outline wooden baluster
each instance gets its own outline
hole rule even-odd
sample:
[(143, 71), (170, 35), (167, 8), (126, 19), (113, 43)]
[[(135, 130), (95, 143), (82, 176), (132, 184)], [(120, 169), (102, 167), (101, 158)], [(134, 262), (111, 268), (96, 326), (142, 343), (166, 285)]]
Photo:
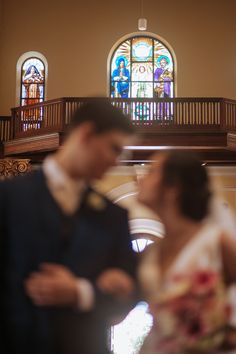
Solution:
[(227, 123), (226, 119), (227, 115), (226, 113), (227, 107), (226, 103), (224, 99), (221, 99), (220, 104), (220, 128), (223, 130), (227, 128)]

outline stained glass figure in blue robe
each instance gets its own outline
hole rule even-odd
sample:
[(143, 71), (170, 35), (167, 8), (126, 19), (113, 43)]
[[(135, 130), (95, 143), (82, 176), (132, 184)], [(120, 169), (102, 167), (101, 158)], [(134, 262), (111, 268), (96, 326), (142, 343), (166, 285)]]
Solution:
[(130, 75), (129, 71), (126, 67), (127, 63), (127, 59), (125, 57), (121, 56), (116, 59), (116, 62), (117, 68), (113, 71), (112, 76), (112, 97), (128, 98), (129, 94), (129, 87)]

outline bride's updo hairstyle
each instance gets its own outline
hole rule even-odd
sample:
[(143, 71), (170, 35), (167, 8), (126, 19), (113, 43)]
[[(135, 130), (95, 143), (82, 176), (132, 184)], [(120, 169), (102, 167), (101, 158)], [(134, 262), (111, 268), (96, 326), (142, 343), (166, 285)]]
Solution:
[(197, 221), (201, 221), (207, 214), (211, 193), (209, 187), (209, 180), (206, 169), (196, 155), (189, 152), (175, 151), (166, 154), (162, 166), (162, 186), (173, 186), (179, 188), (179, 203), (180, 209), (184, 216)]

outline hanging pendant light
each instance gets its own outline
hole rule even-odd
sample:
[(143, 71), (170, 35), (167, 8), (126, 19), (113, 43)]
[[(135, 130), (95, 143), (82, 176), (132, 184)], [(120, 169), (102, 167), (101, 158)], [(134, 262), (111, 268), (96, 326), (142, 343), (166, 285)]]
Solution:
[(141, 31), (146, 31), (147, 27), (147, 19), (145, 18), (139, 18), (138, 23), (138, 29)]
[(146, 31), (147, 29), (147, 19), (143, 17), (143, 0), (141, 0), (141, 16), (138, 20), (138, 29), (141, 31)]

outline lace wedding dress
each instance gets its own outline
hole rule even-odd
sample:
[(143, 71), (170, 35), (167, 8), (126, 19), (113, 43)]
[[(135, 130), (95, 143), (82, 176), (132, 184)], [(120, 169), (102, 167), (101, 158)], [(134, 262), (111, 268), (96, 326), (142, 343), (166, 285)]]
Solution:
[(181, 354), (190, 353), (194, 354), (211, 353), (216, 353), (224, 338), (224, 331), (230, 311), (229, 307), (226, 303), (226, 298), (225, 291), (222, 279), (222, 262), (220, 246), (220, 241), (221, 229), (216, 226), (205, 224), (191, 239), (182, 249), (176, 257), (168, 269), (162, 275), (158, 262), (158, 245), (152, 245), (147, 253), (144, 257), (140, 266), (139, 275), (140, 281), (146, 295), (154, 321), (153, 327), (146, 339), (139, 354)]

